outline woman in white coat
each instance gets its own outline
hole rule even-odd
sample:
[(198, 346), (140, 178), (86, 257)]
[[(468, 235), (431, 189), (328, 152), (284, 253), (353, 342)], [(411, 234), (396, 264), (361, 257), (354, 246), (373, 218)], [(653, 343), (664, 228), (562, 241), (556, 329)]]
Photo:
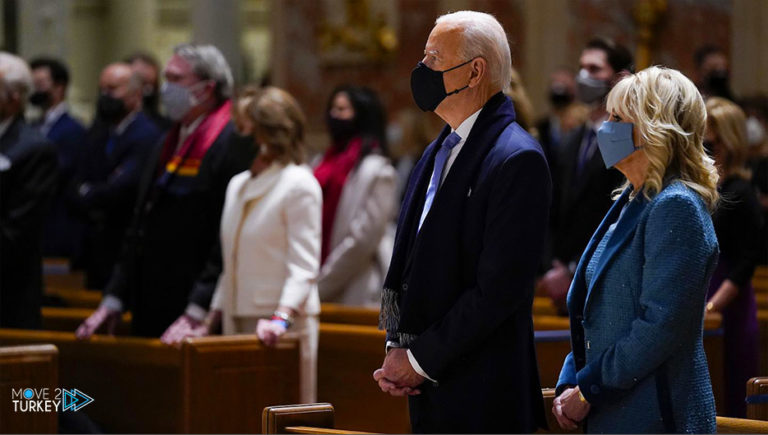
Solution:
[(381, 287), (392, 252), (394, 229), (396, 174), (386, 154), (386, 144), (384, 130), (385, 120), (382, 106), (376, 94), (369, 89), (353, 86), (342, 86), (332, 91), (327, 110), (327, 123), (332, 142), (314, 172), (322, 188), (323, 198), (322, 227), (322, 265), (318, 283), (321, 301), (379, 308)]
[(220, 323), (224, 334), (256, 333), (265, 344), (274, 345), (280, 336), (288, 332), (299, 336), (301, 360), (301, 403), (316, 402), (316, 388), (319, 300), (317, 287), (320, 259), (321, 215), (321, 189), (309, 168), (305, 165), (303, 147), (305, 118), (294, 98), (279, 88), (267, 87), (255, 96), (246, 113), (253, 123), (255, 140), (262, 150), (250, 169), (233, 177), (228, 185), (221, 223), (221, 242), (224, 267), (212, 300), (207, 322), (211, 331)]

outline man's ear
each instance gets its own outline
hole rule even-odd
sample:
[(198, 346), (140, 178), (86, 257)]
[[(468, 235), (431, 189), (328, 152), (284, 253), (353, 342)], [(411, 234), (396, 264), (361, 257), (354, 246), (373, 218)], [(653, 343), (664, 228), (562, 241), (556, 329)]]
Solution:
[(471, 88), (476, 86), (480, 83), (487, 73), (487, 61), (482, 57), (477, 57), (470, 64), (471, 68), (470, 79), (468, 85)]

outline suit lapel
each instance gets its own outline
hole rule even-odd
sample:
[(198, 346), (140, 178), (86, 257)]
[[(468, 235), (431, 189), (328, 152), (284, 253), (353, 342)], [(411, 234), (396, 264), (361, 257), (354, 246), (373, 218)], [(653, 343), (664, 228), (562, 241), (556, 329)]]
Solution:
[(619, 251), (634, 233), (639, 219), (648, 202), (643, 195), (636, 196), (628, 205), (622, 216), (621, 210), (627, 202), (631, 188), (627, 188), (622, 194), (621, 201), (617, 201), (612, 208), (613, 215), (611, 221), (604, 221), (601, 227), (602, 232), (599, 237), (594, 237), (590, 244), (597, 244), (603, 236), (612, 223), (619, 219), (615, 228), (611, 236), (607, 242), (599, 260), (593, 276), (591, 282), (586, 283), (588, 289), (585, 304), (585, 312), (588, 306), (589, 300), (595, 285), (604, 273), (607, 267)]

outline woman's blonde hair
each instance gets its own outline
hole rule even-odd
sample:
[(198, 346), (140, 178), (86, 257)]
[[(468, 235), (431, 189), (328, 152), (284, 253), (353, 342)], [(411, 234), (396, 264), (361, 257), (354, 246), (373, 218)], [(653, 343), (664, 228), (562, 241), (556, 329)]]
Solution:
[(717, 163), (724, 177), (735, 175), (745, 178), (750, 178), (750, 174), (745, 165), (747, 158), (747, 148), (746, 117), (743, 111), (739, 106), (727, 99), (718, 97), (712, 97), (707, 100), (706, 105), (708, 115), (707, 128), (712, 130), (718, 138), (724, 152), (723, 161)]
[[(615, 113), (623, 119), (632, 121), (641, 138), (639, 145), (650, 163), (642, 189), (643, 195), (649, 199), (657, 194), (671, 181), (679, 180), (699, 194), (711, 211), (715, 209), (718, 199), (717, 185), (718, 175), (713, 159), (708, 156), (702, 146), (707, 116), (704, 101), (694, 84), (679, 71), (662, 67), (652, 66), (637, 73), (629, 75), (618, 82), (607, 97), (606, 103), (609, 113)], [(628, 180), (617, 193), (629, 186)]]
[(253, 97), (253, 101), (249, 104), (247, 112), (253, 122), (255, 136), (261, 139), (266, 150), (261, 151), (266, 153), (265, 158), (286, 163), (292, 162), (299, 164), (304, 163), (304, 140), (306, 119), (298, 103), (287, 91), (274, 87), (264, 87)]

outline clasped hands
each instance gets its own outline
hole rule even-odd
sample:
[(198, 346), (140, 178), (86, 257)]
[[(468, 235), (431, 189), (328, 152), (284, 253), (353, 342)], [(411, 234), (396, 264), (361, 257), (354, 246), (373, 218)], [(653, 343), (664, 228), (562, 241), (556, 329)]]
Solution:
[(582, 421), (589, 413), (591, 406), (588, 402), (580, 398), (580, 391), (578, 385), (574, 388), (568, 388), (559, 396), (554, 401), (552, 411), (556, 418), (558, 423), (563, 429), (570, 430), (575, 430), (578, 426), (578, 422)]
[(411, 396), (420, 394), (422, 392), (416, 388), (425, 381), (424, 377), (420, 375), (414, 370), (409, 361), (406, 349), (398, 348), (394, 348), (388, 352), (381, 367), (373, 372), (373, 377), (383, 392), (391, 394), (393, 396)]

